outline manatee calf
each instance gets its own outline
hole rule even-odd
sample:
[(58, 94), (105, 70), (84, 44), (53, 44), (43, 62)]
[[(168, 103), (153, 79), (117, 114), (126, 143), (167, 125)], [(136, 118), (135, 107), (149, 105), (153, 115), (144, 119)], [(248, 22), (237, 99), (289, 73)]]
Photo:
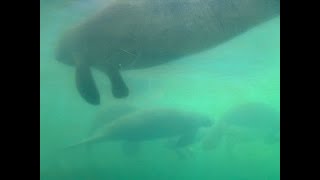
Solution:
[(90, 145), (103, 142), (114, 141), (122, 141), (125, 145), (129, 144), (133, 144), (146, 141), (157, 140), (167, 138), (178, 138), (176, 142), (176, 146), (188, 146), (193, 142), (197, 133), (200, 128), (211, 126), (212, 120), (208, 117), (202, 114), (173, 109), (161, 108), (157, 109), (139, 110), (124, 116), (98, 129), (89, 137), (78, 143), (77, 143), (66, 148), (71, 148), (83, 145)]
[(106, 74), (110, 81), (113, 96), (117, 98), (123, 98), (129, 95), (129, 90), (120, 72), (126, 70), (152, 67), (212, 48), (231, 39), (252, 28), (279, 15), (280, 7), (280, 0), (137, 0), (133, 1), (129, 0), (117, 0), (110, 3), (100, 12), (81, 23), (75, 26), (63, 34), (58, 43), (55, 54), (57, 60), (65, 64), (75, 66), (76, 82), (76, 86), (79, 93), (88, 103), (96, 105), (100, 104), (100, 96), (92, 75), (91, 68), (94, 68)]
[(270, 144), (274, 143), (279, 142), (280, 138), (280, 112), (266, 104), (262, 103), (249, 103), (236, 106), (227, 111), (222, 118), (216, 125), (213, 129), (209, 139), (206, 140), (204, 146), (208, 149), (212, 149), (223, 142), (227, 143), (228, 148), (232, 150), (237, 142), (242, 142), (248, 140), (257, 139), (265, 143)]

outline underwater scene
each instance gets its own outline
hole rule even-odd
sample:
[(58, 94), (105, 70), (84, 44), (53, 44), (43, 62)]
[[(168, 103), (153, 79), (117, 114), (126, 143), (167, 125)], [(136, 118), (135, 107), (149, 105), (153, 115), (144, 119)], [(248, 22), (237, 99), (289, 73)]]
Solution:
[(280, 180), (280, 0), (40, 0), (40, 180), (222, 180)]

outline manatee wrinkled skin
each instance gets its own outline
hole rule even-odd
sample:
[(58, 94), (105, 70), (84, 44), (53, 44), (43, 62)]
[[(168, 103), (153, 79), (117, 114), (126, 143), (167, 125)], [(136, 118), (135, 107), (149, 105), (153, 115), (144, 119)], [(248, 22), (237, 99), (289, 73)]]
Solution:
[(103, 10), (68, 31), (63, 35), (58, 43), (55, 55), (57, 60), (65, 64), (75, 66), (76, 70), (76, 82), (78, 91), (82, 97), (89, 103), (95, 105), (100, 104), (100, 96), (91, 72), (92, 67), (104, 73), (108, 76), (111, 83), (112, 93), (115, 98), (123, 98), (129, 95), (129, 89), (121, 75), (120, 71), (124, 70), (146, 68), (159, 65), (196, 53), (212, 48), (231, 39), (252, 28), (279, 15), (280, 9), (280, 0), (137, 0), (133, 1), (129, 0), (113, 1)]

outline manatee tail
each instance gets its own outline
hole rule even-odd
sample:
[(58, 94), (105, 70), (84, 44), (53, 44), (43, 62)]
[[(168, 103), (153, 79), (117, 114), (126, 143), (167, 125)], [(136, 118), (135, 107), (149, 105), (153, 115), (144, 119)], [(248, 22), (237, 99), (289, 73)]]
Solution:
[(104, 139), (104, 137), (98, 136), (92, 136), (94, 137), (90, 137), (85, 139), (81, 141), (67, 146), (62, 149), (67, 150), (74, 149), (79, 147), (92, 146), (90, 145), (95, 144), (103, 141)]
[(69, 145), (63, 148), (63, 150), (69, 150), (77, 148), (83, 146), (91, 144), (90, 141), (90, 139), (86, 139), (84, 140), (83, 140), (79, 142), (72, 144)]

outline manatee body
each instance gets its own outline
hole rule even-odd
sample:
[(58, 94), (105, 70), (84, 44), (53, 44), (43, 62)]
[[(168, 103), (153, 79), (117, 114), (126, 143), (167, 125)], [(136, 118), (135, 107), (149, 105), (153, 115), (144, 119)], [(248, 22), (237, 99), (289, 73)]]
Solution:
[(112, 141), (119, 141), (133, 143), (155, 140), (166, 138), (178, 138), (176, 145), (180, 147), (190, 145), (193, 141), (195, 136), (200, 128), (207, 127), (211, 126), (212, 120), (208, 117), (202, 114), (191, 112), (181, 111), (181, 110), (162, 108), (164, 109), (156, 109), (142, 110), (136, 111), (120, 118), (104, 126), (99, 129), (89, 137), (80, 142), (70, 146), (67, 148), (75, 147), (83, 145), (89, 145), (103, 142)]
[(116, 103), (103, 108), (101, 111), (99, 111), (93, 120), (91, 128), (89, 131), (90, 136), (94, 132), (101, 127), (106, 125), (120, 118), (121, 117), (133, 112), (137, 110), (138, 108), (135, 106), (130, 104), (124, 103)]
[(280, 130), (280, 112), (273, 108), (265, 104), (261, 103), (247, 103), (249, 104), (244, 104), (233, 108), (228, 111), (222, 118), (222, 122), (230, 126), (235, 126), (242, 127), (248, 129), (255, 130), (258, 132), (266, 134), (273, 134), (271, 133), (277, 134)]
[(137, 0), (133, 1), (129, 0), (118, 1), (110, 2), (105, 9), (69, 30), (63, 35), (58, 43), (55, 56), (57, 60), (66, 64), (75, 66), (76, 70), (76, 81), (78, 92), (88, 103), (96, 105), (100, 104), (100, 96), (97, 88), (92, 76), (91, 68), (94, 68), (106, 74), (111, 83), (113, 96), (117, 98), (123, 98), (129, 95), (129, 89), (121, 75), (120, 71), (134, 69), (146, 68), (163, 64), (191, 54), (197, 53), (212, 48), (237, 36), (253, 27), (258, 25), (279, 15), (280, 7), (280, 0)]
[(223, 142), (226, 142), (229, 150), (233, 149), (237, 142), (241, 142), (250, 141), (257, 138), (267, 144), (271, 144), (280, 141), (280, 112), (266, 104), (262, 103), (248, 103), (236, 106), (227, 111), (216, 126), (212, 129), (212, 133), (209, 137), (204, 144), (205, 148), (209, 149), (213, 149)]

